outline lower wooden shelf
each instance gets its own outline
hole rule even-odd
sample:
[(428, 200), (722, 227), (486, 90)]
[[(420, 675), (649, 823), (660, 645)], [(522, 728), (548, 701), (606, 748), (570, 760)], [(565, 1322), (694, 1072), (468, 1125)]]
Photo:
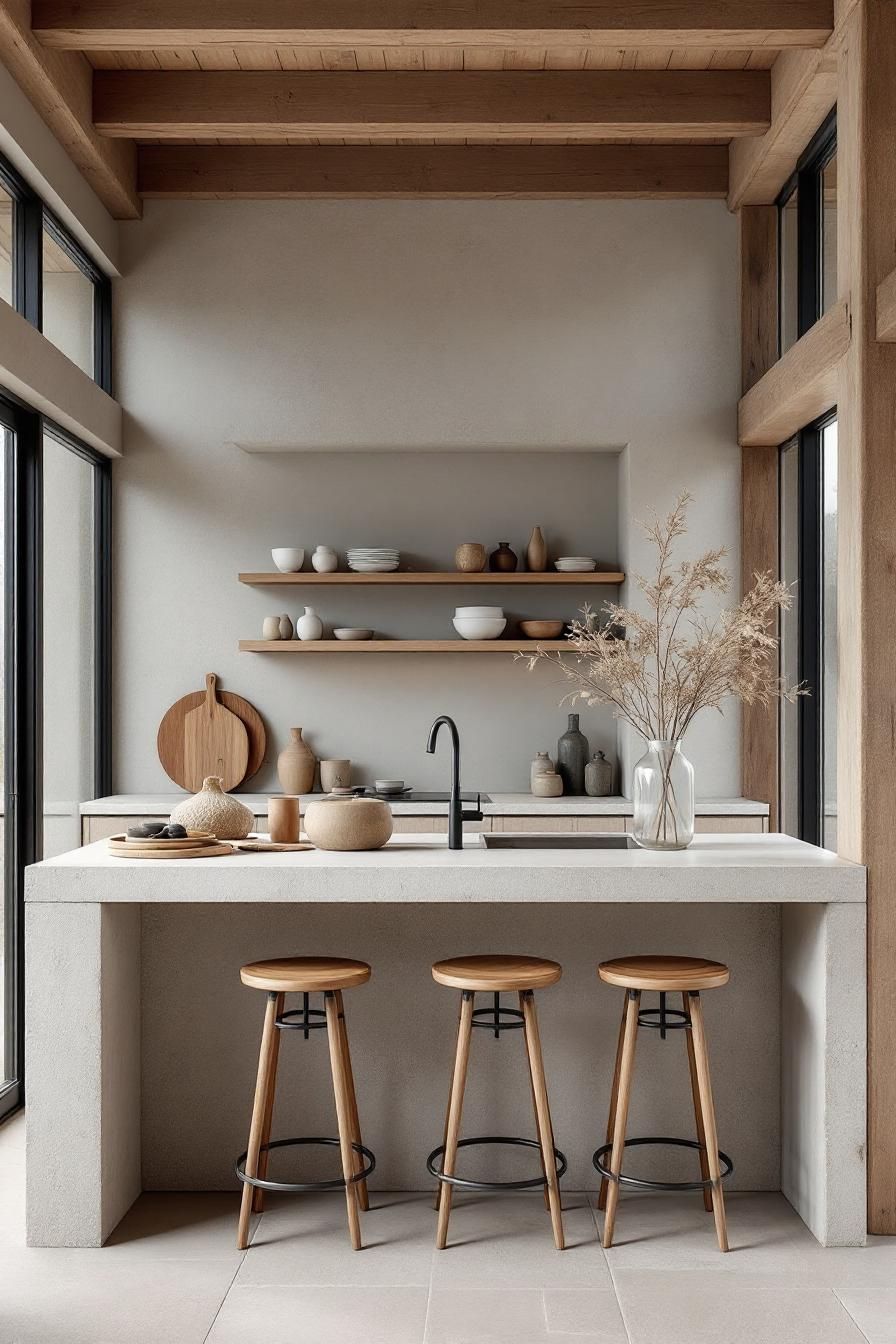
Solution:
[(466, 641), (458, 638), (443, 640), (398, 640), (341, 641), (334, 639), (314, 641), (284, 640), (241, 640), (239, 646), (240, 651), (258, 653), (307, 654), (314, 653), (480, 653), (499, 653), (532, 652), (537, 648), (573, 651), (567, 640), (502, 639), (477, 641)]

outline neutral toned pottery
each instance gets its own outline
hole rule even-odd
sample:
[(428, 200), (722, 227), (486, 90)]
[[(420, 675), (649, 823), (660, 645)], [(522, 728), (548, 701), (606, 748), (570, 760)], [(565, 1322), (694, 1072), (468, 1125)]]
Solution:
[(304, 562), (305, 553), (304, 549), (291, 547), (282, 547), (271, 550), (272, 558), (277, 569), (286, 573), (297, 572), (301, 570)]
[(219, 840), (234, 839), (244, 839), (252, 829), (254, 817), (250, 810), (223, 790), (221, 778), (214, 776), (204, 779), (202, 788), (197, 794), (181, 803), (172, 811), (170, 820), (182, 825), (189, 831), (205, 831), (215, 835)]
[(370, 640), (373, 636), (373, 630), (368, 628), (344, 627), (334, 629), (333, 633), (335, 638), (342, 641), (365, 641)]
[(585, 791), (588, 796), (595, 797), (603, 797), (612, 795), (614, 769), (613, 763), (606, 758), (603, 751), (598, 751), (591, 759), (586, 766), (585, 773)]
[(510, 547), (508, 542), (502, 541), (496, 550), (492, 552), (489, 558), (489, 567), (492, 572), (514, 572), (517, 568), (518, 561), (516, 555)]
[(331, 797), (309, 804), (305, 818), (305, 829), (308, 839), (317, 847), (325, 850), (346, 851), (379, 849), (392, 836), (393, 820), (389, 804), (379, 799), (352, 797)]
[(405, 788), (405, 781), (396, 779), (376, 779), (374, 785), (376, 792), (387, 794), (397, 794), (403, 792)]
[(454, 615), (459, 618), (474, 617), (489, 617), (500, 618), (504, 616), (504, 611), (502, 607), (498, 606), (489, 606), (479, 605), (477, 606), (461, 606), (456, 608)]
[(262, 638), (265, 640), (279, 640), (280, 636), (280, 616), (269, 616), (264, 618), (262, 630)]
[(320, 778), (321, 788), (324, 793), (329, 793), (335, 788), (348, 788), (351, 784), (351, 761), (347, 759), (329, 759), (320, 761)]
[(557, 753), (557, 769), (563, 781), (564, 790), (567, 794), (582, 795), (585, 790), (585, 766), (589, 756), (589, 745), (586, 737), (579, 729), (579, 713), (570, 713), (568, 717), (568, 730), (559, 738)]
[(277, 767), (278, 775), (284, 794), (299, 795), (311, 792), (313, 788), (316, 758), (302, 737), (302, 727), (290, 728), (291, 742), (279, 753)]
[(499, 638), (506, 626), (506, 618), (464, 617), (454, 617), (453, 622), (455, 630), (465, 640), (490, 640)]
[(281, 615), (279, 623), (279, 638), (282, 640), (291, 640), (294, 635), (294, 628), (293, 623), (289, 615), (285, 613)]
[(323, 631), (322, 623), (314, 608), (305, 606), (303, 615), (296, 620), (295, 632), (298, 639), (304, 641), (312, 641), (321, 639)]
[(318, 544), (311, 556), (311, 563), (314, 570), (319, 573), (328, 573), (336, 571), (338, 567), (338, 557), (336, 552), (332, 547)]
[(535, 776), (532, 782), (532, 795), (538, 797), (561, 797), (564, 791), (562, 777), (556, 772), (545, 772)]
[(595, 570), (597, 565), (597, 561), (590, 557), (559, 557), (554, 563), (557, 571), (562, 572), (591, 572)]
[(268, 828), (271, 841), (280, 844), (292, 844), (299, 842), (300, 828), (300, 799), (293, 795), (268, 797)]
[(524, 620), (520, 622), (520, 629), (528, 638), (537, 639), (555, 639), (561, 637), (565, 624), (564, 620), (535, 619), (533, 620)]
[(481, 543), (468, 543), (460, 544), (455, 552), (455, 565), (458, 572), (478, 573), (484, 570), (487, 557), (486, 549)]
[(545, 572), (547, 565), (547, 546), (540, 526), (535, 526), (530, 537), (526, 553), (526, 559), (527, 567), (530, 572)]
[(542, 774), (554, 772), (555, 768), (555, 764), (547, 752), (538, 751), (530, 766), (530, 790), (536, 776)]

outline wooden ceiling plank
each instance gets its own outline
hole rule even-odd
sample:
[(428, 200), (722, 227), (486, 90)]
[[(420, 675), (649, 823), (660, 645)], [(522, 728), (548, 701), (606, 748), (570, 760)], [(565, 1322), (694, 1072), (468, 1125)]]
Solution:
[(820, 47), (833, 29), (833, 0), (644, 0), (451, 0), (450, 6), (443, 0), (309, 0), (300, 7), (302, 22), (285, 23), (282, 0), (163, 0), (33, 0), (33, 29), (44, 44), (73, 49), (229, 46), (255, 42), (281, 46), (499, 45), (545, 47), (555, 42), (628, 47)]
[(387, 71), (383, 72), (137, 72), (99, 71), (95, 73), (93, 115), (97, 129), (107, 136), (181, 139), (195, 137), (323, 135), (524, 137), (549, 133), (559, 138), (584, 135), (609, 139), (648, 136), (656, 138), (759, 136), (770, 126), (769, 74), (761, 71), (584, 71), (466, 71), (462, 72)]
[(234, 146), (200, 149), (164, 144), (140, 149), (139, 178), (142, 194), (153, 197), (223, 198), (412, 197), (651, 198), (724, 198), (727, 185), (727, 158), (725, 146), (493, 146), (403, 146), (347, 147), (336, 150), (296, 147), (257, 148)]

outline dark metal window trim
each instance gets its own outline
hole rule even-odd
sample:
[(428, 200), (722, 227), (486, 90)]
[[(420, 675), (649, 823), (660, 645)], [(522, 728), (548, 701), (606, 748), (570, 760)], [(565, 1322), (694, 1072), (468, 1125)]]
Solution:
[[(778, 284), (779, 314), (783, 314), (783, 262), (784, 258), (783, 233), (784, 209), (796, 190), (797, 198), (797, 339), (805, 334), (822, 316), (823, 237), (823, 173), (837, 149), (836, 107), (834, 108), (814, 136), (801, 157), (794, 172), (785, 184), (776, 201), (778, 212), (778, 249), (779, 265)], [(782, 352), (781, 329), (779, 320), (779, 357)]]

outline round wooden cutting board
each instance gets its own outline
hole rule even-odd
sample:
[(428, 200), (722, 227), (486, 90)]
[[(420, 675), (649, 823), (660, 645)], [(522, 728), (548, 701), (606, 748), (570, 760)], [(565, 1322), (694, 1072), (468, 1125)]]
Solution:
[[(187, 715), (201, 706), (206, 700), (207, 690), (200, 690), (184, 696), (169, 708), (162, 720), (158, 731), (157, 744), (159, 759), (168, 777), (182, 788), (193, 791), (187, 781), (188, 777), (185, 758), (185, 722)], [(266, 748), (266, 735), (263, 723), (256, 709), (241, 696), (217, 688), (217, 697), (221, 704), (243, 723), (248, 737), (248, 759), (243, 776), (225, 787), (232, 789), (258, 772), (264, 759)]]

